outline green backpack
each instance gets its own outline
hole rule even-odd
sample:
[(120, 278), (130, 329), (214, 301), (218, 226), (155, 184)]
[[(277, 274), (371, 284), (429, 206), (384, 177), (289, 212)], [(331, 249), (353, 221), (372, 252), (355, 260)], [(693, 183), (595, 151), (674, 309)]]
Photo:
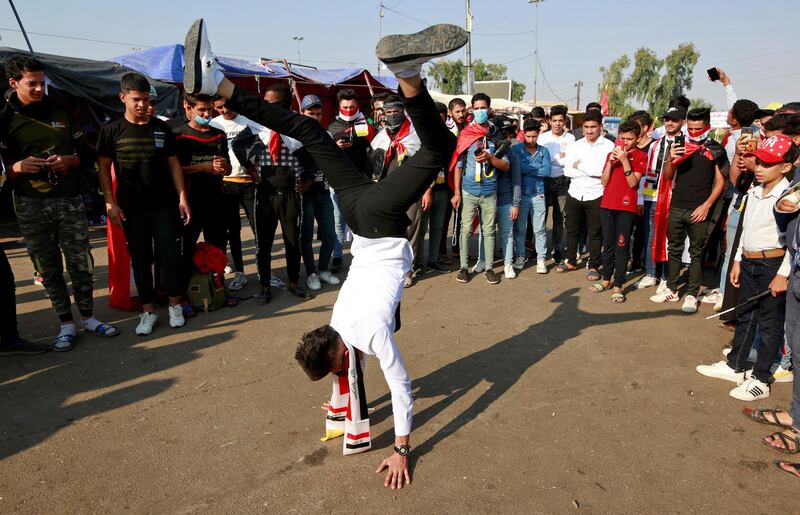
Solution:
[(195, 272), (191, 277), (188, 289), (188, 297), (189, 301), (195, 310), (201, 310), (206, 312), (217, 310), (225, 305), (226, 295), (224, 285), (220, 286), (216, 284), (212, 273), (203, 273)]

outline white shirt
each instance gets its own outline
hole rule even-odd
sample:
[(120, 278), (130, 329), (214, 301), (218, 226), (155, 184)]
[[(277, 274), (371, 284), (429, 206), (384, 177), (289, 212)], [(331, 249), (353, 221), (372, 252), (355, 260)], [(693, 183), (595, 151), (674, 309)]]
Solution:
[(547, 148), (551, 157), (551, 169), (550, 178), (560, 177), (564, 175), (564, 169), (563, 165), (559, 163), (557, 159), (561, 152), (566, 150), (569, 145), (575, 142), (575, 136), (566, 130), (560, 137), (555, 135), (552, 130), (541, 133), (537, 141), (539, 145)]
[(411, 382), (394, 338), (395, 313), (402, 296), (404, 279), (411, 266), (413, 256), (409, 241), (405, 238), (386, 238), (369, 239), (354, 234), (351, 250), (353, 258), (347, 277), (341, 288), (334, 307), (330, 325), (335, 329), (346, 343), (360, 350), (366, 355), (377, 356), (390, 390), (396, 436), (405, 436), (411, 433), (413, 406), (411, 391)]
[(221, 115), (210, 120), (209, 125), (225, 132), (227, 137), (229, 153), (229, 158), (232, 168), (231, 174), (226, 177), (235, 178), (251, 178), (244, 166), (238, 161), (233, 150), (232, 143), (236, 136), (245, 129), (249, 127), (254, 134), (261, 138), (265, 145), (268, 145), (269, 139), (269, 134), (267, 129), (263, 126), (241, 115), (237, 115), (233, 120), (227, 120)]
[[(753, 188), (747, 194), (747, 205), (744, 213), (743, 228), (738, 249), (735, 256), (735, 261), (742, 261), (742, 251), (761, 251), (782, 248), (783, 235), (778, 229), (773, 212), (776, 203), (779, 197), (791, 184), (784, 178), (764, 197), (764, 186), (760, 185)], [(790, 276), (791, 260), (790, 254), (786, 252), (777, 274), (786, 277)]]
[(593, 143), (589, 143), (585, 137), (568, 146), (564, 158), (558, 158), (559, 163), (564, 167), (564, 174), (571, 179), (568, 194), (574, 198), (581, 201), (595, 200), (603, 195), (604, 188), (601, 181), (602, 172), (608, 155), (614, 148), (614, 144), (609, 140), (601, 136)]

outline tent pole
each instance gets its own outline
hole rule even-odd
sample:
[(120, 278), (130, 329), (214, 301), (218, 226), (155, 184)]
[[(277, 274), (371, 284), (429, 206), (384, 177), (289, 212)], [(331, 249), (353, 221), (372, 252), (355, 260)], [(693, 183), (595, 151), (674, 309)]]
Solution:
[(364, 72), (364, 76), (366, 84), (369, 90), (370, 96), (372, 98), (374, 98), (374, 94), (371, 82), (369, 79), (369, 75), (367, 71), (365, 69)]
[(35, 53), (30, 42), (27, 34), (19, 16), (15, 6), (13, 0), (9, 0), (9, 3), (15, 16), (31, 55), (35, 57)]

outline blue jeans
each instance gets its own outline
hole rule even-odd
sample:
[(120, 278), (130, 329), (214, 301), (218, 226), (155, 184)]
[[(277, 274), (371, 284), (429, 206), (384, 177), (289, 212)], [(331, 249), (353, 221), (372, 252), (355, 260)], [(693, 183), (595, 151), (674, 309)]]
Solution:
[(645, 267), (646, 275), (652, 276), (660, 279), (664, 275), (663, 263), (656, 263), (653, 259), (653, 245), (655, 237), (655, 216), (656, 202), (644, 201), (643, 209), (644, 225), (644, 232), (643, 239), (646, 243), (645, 252)]
[(547, 252), (547, 242), (546, 219), (547, 211), (545, 199), (545, 195), (543, 194), (527, 195), (523, 194), (520, 206), (520, 212), (514, 228), (516, 256), (525, 256), (525, 236), (527, 228), (528, 217), (530, 217), (534, 235), (536, 252), (538, 259), (544, 259)]
[(514, 255), (514, 227), (515, 223), (511, 220), (511, 203), (504, 205), (498, 205), (496, 214), (499, 245), (503, 252), (504, 267), (512, 264)]
[(338, 197), (333, 188), (330, 188), (330, 196), (332, 201), (333, 207), (334, 228), (336, 236), (336, 241), (334, 242), (333, 255), (334, 258), (342, 258), (346, 224), (343, 212), (339, 203)]
[[(302, 195), (302, 204), (303, 216), (301, 230), (301, 247), (303, 260), (306, 268), (306, 274), (310, 275), (319, 271), (326, 271), (335, 245), (337, 236), (334, 227), (334, 206), (330, 195), (326, 193), (307, 192)], [(319, 264), (315, 264), (313, 248), (314, 226), (315, 219), (318, 227), (318, 236), (321, 241), (319, 253)]]
[(731, 253), (735, 250), (733, 247), (734, 241), (741, 216), (741, 211), (733, 208), (733, 201), (729, 209), (726, 230), (726, 249), (725, 258), (722, 266), (719, 287), (720, 292), (724, 294), (727, 281), (728, 269), (730, 262)]

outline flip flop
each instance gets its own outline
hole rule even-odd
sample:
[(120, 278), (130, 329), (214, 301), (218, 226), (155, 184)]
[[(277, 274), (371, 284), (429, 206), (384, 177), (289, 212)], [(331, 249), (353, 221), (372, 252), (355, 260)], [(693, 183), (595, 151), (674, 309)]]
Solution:
[[(778, 469), (782, 471), (800, 478), (800, 463), (784, 461), (782, 460), (774, 460), (773, 462)], [(794, 473), (787, 470), (782, 465), (787, 465), (794, 470)]]
[(587, 274), (586, 279), (589, 281), (597, 281), (601, 279), (601, 276), (597, 270), (590, 270)]
[(612, 294), (610, 298), (613, 303), (624, 303), (626, 300), (626, 296), (622, 293), (616, 292)]
[(75, 345), (76, 336), (73, 334), (64, 334), (56, 337), (53, 341), (52, 349), (57, 352), (63, 352), (68, 351), (73, 349)]
[(103, 338), (109, 338), (117, 336), (119, 332), (116, 327), (110, 324), (101, 323), (92, 330), (84, 328), (85, 331), (93, 334)]
[[(792, 438), (780, 431), (773, 433), (762, 439), (762, 443), (772, 449), (785, 454), (796, 454), (800, 453), (800, 433), (792, 428), (788, 428), (794, 435)], [(768, 441), (767, 438), (774, 440), (776, 437), (784, 447), (779, 447)], [(789, 446), (790, 443), (794, 444), (794, 449), (790, 451)]]
[(601, 283), (599, 282), (594, 284), (590, 287), (590, 291), (593, 293), (601, 293), (611, 288), (611, 286), (606, 287)]
[(578, 268), (567, 263), (559, 263), (554, 269), (555, 272), (563, 273), (564, 272), (573, 271), (577, 269)]
[[(745, 407), (742, 411), (743, 415), (744, 415), (752, 420), (762, 424), (771, 425), (787, 429), (792, 426), (779, 423), (777, 415), (779, 413), (783, 413), (784, 411), (778, 408), (768, 409), (758, 409), (750, 407)], [(767, 414), (772, 416), (772, 420), (767, 419)]]

